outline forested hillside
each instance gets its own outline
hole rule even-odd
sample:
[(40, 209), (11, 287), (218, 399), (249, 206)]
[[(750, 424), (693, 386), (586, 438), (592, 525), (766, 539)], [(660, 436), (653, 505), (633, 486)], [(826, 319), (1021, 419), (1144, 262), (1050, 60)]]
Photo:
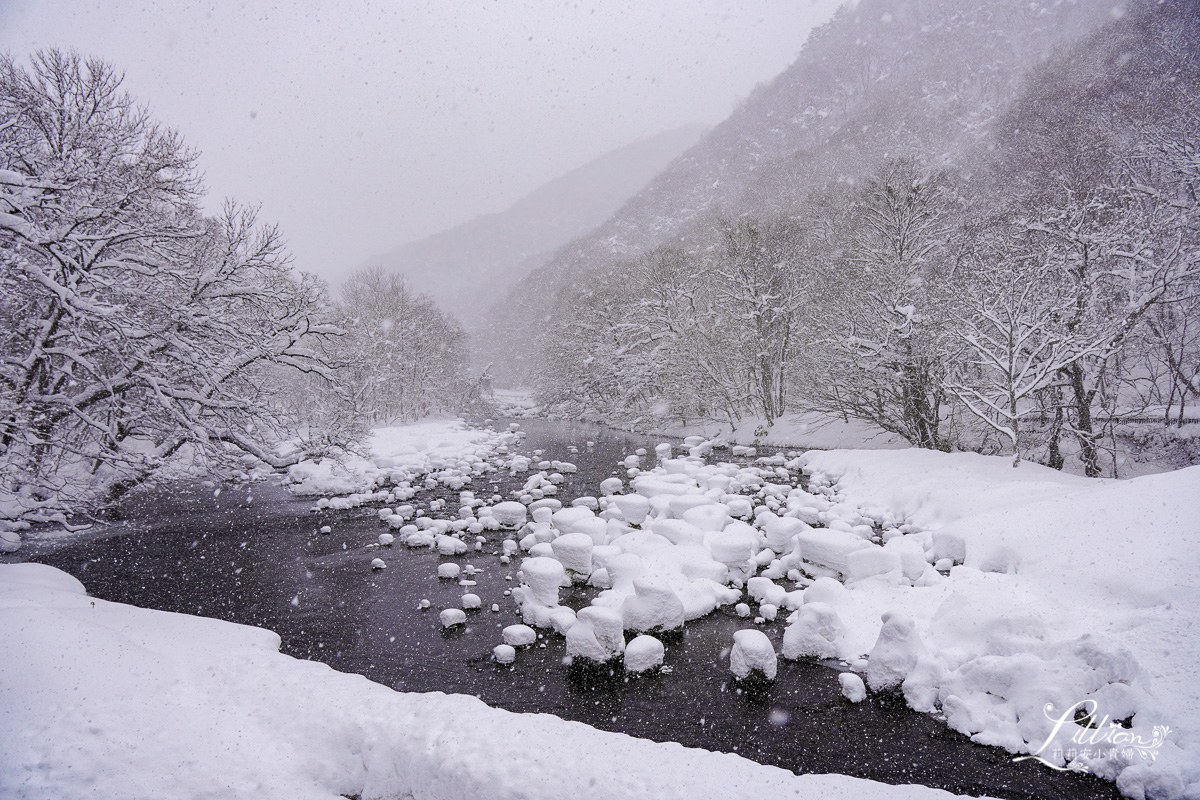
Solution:
[(566, 414), (630, 423), (757, 417), (769, 424), (788, 411), (814, 411), (864, 421), (925, 447), (1006, 452), (1059, 466), (1076, 454), (1088, 475), (1111, 469), (1123, 419), (1182, 419), (1197, 399), (1197, 102), (1200, 71), (1195, 3), (1143, 3), (1115, 10), (1110, 4), (986, 2), (968, 11), (956, 4), (865, 0), (815, 33), (797, 61), (594, 234), (563, 249), (549, 266), (520, 285), (497, 323), (533, 345), (508, 363), (510, 373), (533, 378), (544, 402)]

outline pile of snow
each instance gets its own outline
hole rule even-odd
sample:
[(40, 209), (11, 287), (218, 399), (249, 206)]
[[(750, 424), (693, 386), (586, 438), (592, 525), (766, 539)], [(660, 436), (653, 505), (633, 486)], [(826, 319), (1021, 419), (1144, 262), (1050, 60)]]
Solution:
[[(819, 580), (805, 591), (804, 613), (812, 599), (828, 607), (815, 616), (797, 615), (785, 636), (784, 656), (829, 654), (825, 639), (848, 661), (868, 654), (864, 672), (871, 690), (901, 690), (913, 709), (941, 712), (951, 727), (980, 742), (1032, 754), (1061, 767), (1075, 754), (1074, 765), (1113, 780), (1129, 796), (1200, 793), (1200, 696), (1194, 680), (1200, 645), (1194, 626), (1200, 615), (1200, 527), (1195, 499), (1200, 492), (1200, 467), (1128, 480), (1087, 480), (1024, 462), (1015, 470), (1007, 458), (912, 450), (888, 452), (835, 451), (804, 454), (804, 470), (841, 506), (853, 508), (882, 532), (886, 545), (852, 549), (801, 536), (800, 550), (846, 582), (834, 592)], [(1080, 729), (1069, 710), (1078, 705), (1096, 709), (1096, 723), (1127, 719), (1121, 736), (1143, 745), (1162, 738), (1156, 726), (1170, 728), (1153, 761), (1120, 746), (1081, 747), (1069, 741)], [(817, 617), (836, 612), (838, 625), (821, 625)], [(854, 524), (837, 525), (846, 544)], [(918, 554), (923, 555), (922, 576), (913, 579)], [(832, 527), (837, 521), (827, 508), (820, 516)], [(888, 549), (896, 550), (896, 559), (883, 560)]]
[(328, 502), (329, 507), (350, 507), (378, 499), (372, 491), (378, 486), (406, 486), (421, 476), (436, 474), (436, 481), (457, 490), (470, 483), (470, 477), (484, 473), (487, 459), (499, 448), (515, 441), (514, 433), (470, 428), (462, 419), (425, 420), (408, 425), (374, 429), (366, 444), (367, 455), (344, 454), (340, 457), (303, 461), (291, 467), (287, 476), (293, 492), (302, 495), (339, 495), (370, 494), (370, 499), (354, 498), (340, 503)]
[(0, 712), (5, 734), (0, 747), (0, 796), (28, 798), (95, 797), (149, 798), (172, 797), (278, 798), (413, 797), (452, 800), (483, 797), (596, 798), (794, 797), (799, 798), (952, 798), (947, 792), (919, 787), (896, 787), (843, 776), (796, 775), (730, 754), (713, 753), (606, 732), (544, 714), (517, 714), (491, 708), (471, 696), (399, 693), (364, 678), (278, 654), (279, 638), (269, 631), (210, 619), (148, 610), (87, 598), (80, 583), (58, 570), (36, 564), (0, 565)]

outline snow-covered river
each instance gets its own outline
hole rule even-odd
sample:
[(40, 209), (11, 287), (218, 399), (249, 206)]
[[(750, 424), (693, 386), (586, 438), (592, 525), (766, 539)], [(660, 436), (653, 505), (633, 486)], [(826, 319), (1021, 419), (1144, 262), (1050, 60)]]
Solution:
[[(489, 704), (519, 712), (543, 712), (640, 737), (729, 752), (798, 772), (836, 772), (893, 783), (914, 783), (997, 797), (1118, 797), (1114, 785), (1085, 775), (1053, 772), (1031, 762), (1013, 764), (1009, 752), (973, 744), (937, 720), (874, 696), (854, 706), (842, 698), (835, 669), (812, 662), (781, 661), (775, 685), (756, 693), (741, 692), (730, 681), (728, 654), (733, 632), (747, 625), (727, 609), (688, 623), (682, 637), (667, 643), (664, 675), (596, 681), (564, 666), (559, 642), (524, 651), (514, 667), (497, 665), (490, 657), (503, 627), (520, 622), (518, 610), (503, 593), (515, 585), (516, 563), (505, 565), (489, 548), (456, 560), (479, 569), (472, 589), (484, 605), (453, 633), (442, 633), (436, 609), (457, 605), (465, 588), (437, 577), (438, 553), (397, 547), (384, 552), (389, 568), (373, 572), (369, 563), (382, 552), (373, 545), (383, 528), (374, 508), (312, 512), (312, 501), (267, 484), (221, 490), (192, 484), (161, 489), (129, 501), (115, 524), (61, 546), (33, 540), (19, 557), (56, 566), (80, 578), (95, 597), (152, 608), (202, 615), (269, 628), (280, 634), (286, 654), (320, 661), (403, 691), (474, 694)], [(652, 448), (660, 440), (582, 424), (521, 420), (527, 435), (521, 448), (579, 465), (558, 490), (561, 501), (596, 493), (599, 481), (619, 472), (619, 461), (638, 447)], [(506, 495), (522, 481), (500, 472), (487, 477), (495, 492)], [(586, 606), (596, 590), (577, 587), (563, 593), (566, 606)], [(762, 628), (775, 643), (783, 637), (783, 615)], [(419, 493), (417, 504), (451, 494), (440, 488)], [(421, 600), (431, 600), (431, 610), (419, 610)]]

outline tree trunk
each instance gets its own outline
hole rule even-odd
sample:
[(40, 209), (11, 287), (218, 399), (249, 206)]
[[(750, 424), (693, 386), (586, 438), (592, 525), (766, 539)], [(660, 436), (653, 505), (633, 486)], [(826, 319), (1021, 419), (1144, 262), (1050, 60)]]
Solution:
[(1087, 389), (1085, 382), (1085, 375), (1082, 363), (1076, 362), (1064, 368), (1072, 390), (1076, 417), (1075, 433), (1080, 445), (1080, 458), (1084, 466), (1085, 475), (1089, 477), (1100, 477), (1101, 471), (1096, 436), (1094, 432), (1091, 411), (1091, 405), (1095, 392)]

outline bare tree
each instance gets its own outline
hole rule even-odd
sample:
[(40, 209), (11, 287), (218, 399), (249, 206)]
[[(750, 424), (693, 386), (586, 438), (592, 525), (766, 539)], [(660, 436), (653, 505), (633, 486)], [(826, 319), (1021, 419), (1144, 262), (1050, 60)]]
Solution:
[(743, 328), (745, 349), (741, 356), (749, 373), (749, 381), (757, 408), (764, 416), (769, 427), (787, 408), (787, 368), (791, 362), (797, 313), (809, 294), (801, 268), (801, 235), (794, 225), (780, 221), (764, 223), (744, 220), (723, 225), (724, 249), (715, 264), (716, 294), (728, 308), (732, 319)]

